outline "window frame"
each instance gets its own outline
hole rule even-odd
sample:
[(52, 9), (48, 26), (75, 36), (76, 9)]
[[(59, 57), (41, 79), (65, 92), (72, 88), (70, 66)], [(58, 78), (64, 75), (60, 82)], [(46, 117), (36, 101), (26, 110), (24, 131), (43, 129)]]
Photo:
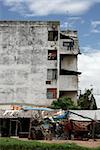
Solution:
[[(57, 60), (57, 50), (48, 50), (48, 60)], [(53, 59), (53, 57), (55, 58)], [(51, 56), (50, 56), (51, 53)], [(54, 56), (54, 55), (56, 55)], [(51, 58), (50, 57), (51, 57)]]
[(58, 31), (48, 31), (48, 41), (58, 41)]
[[(57, 88), (47, 88), (47, 99), (57, 99)], [(51, 95), (50, 96), (50, 94), (51, 94)]]

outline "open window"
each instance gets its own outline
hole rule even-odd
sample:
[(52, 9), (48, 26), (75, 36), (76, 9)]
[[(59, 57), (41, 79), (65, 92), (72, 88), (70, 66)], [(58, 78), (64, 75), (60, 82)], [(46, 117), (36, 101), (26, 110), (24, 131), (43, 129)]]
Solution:
[(66, 41), (63, 42), (63, 47), (67, 47), (67, 50), (72, 50), (74, 45), (74, 41), (73, 40), (69, 40), (69, 41), (64, 42)]
[(61, 39), (65, 40), (63, 42), (63, 47), (67, 47), (67, 50), (73, 50), (74, 44), (74, 39), (71, 37), (63, 33), (60, 33), (60, 39)]
[(47, 82), (46, 80), (46, 84), (51, 84), (51, 81), (48, 80)]
[(57, 41), (58, 39), (58, 31), (48, 31), (48, 41)]
[(56, 99), (57, 97), (57, 88), (48, 88), (47, 91), (47, 99)]
[(57, 69), (48, 69), (47, 72), (47, 80), (56, 80), (57, 78)]
[(48, 50), (48, 60), (57, 60), (57, 50)]

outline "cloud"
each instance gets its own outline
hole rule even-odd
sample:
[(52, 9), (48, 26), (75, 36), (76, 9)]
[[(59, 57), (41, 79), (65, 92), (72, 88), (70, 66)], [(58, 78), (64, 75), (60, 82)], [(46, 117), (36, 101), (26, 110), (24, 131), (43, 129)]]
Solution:
[(82, 23), (86, 22), (80, 17), (75, 16), (71, 17), (67, 16), (69, 17), (65, 20), (68, 20), (62, 24), (61, 23), (61, 28), (74, 28), (76, 23), (84, 24)]
[(98, 52), (99, 51), (100, 51), (99, 49), (92, 48), (92, 47), (88, 45), (88, 46), (81, 47), (82, 52), (88, 54), (93, 53), (93, 54)]
[(90, 33), (86, 33), (82, 35), (85, 37), (89, 37), (90, 35)]
[(90, 52), (84, 54), (84, 53), (78, 57), (78, 67), (79, 69), (82, 73), (79, 78), (79, 90), (80, 88), (83, 92), (86, 87), (86, 89), (89, 88), (89, 89), (92, 88), (94, 89), (94, 93), (96, 94), (100, 94), (100, 51), (96, 50), (93, 53), (92, 51), (92, 47), (91, 49), (91, 53), (88, 53)]
[(92, 21), (91, 24), (92, 28), (91, 32), (96, 33), (100, 33), (100, 20), (96, 20), (98, 21)]
[(23, 15), (28, 16), (44, 16), (52, 14), (66, 14), (67, 12), (72, 15), (77, 15), (82, 14), (89, 10), (95, 3), (100, 2), (100, 0), (73, 0), (75, 1), (71, 0), (50, 0), (52, 1), (48, 0), (0, 0), (4, 5), (8, 6), (10, 11), (15, 11), (19, 12)]

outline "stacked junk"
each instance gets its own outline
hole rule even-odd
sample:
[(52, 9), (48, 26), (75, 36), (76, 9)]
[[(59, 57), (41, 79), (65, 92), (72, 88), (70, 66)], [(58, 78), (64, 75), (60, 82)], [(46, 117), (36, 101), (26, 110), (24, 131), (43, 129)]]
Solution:
[(60, 140), (64, 140), (69, 139), (67, 140), (74, 139), (83, 140), (87, 140), (91, 138), (95, 139), (96, 138), (100, 138), (100, 110), (65, 110), (67, 111), (59, 110), (55, 110), (48, 108), (34, 107), (36, 108), (26, 106), (22, 107), (17, 106), (17, 110), (14, 105), (12, 109), (6, 110), (0, 110), (0, 136), (5, 137), (9, 137), (16, 136), (20, 138), (26, 138), (36, 140), (51, 140), (55, 139)]

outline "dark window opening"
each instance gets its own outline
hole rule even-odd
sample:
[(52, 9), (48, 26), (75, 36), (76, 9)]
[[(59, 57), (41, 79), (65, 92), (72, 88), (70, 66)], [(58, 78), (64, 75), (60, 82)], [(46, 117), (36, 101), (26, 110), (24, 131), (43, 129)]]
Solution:
[(48, 69), (47, 72), (47, 79), (50, 80), (56, 80), (57, 78), (57, 69)]
[(74, 41), (69, 41), (67, 42), (63, 42), (63, 46), (68, 48), (66, 49), (68, 50), (72, 50), (74, 45)]
[(47, 91), (47, 98), (50, 99), (56, 99), (57, 97), (57, 89), (55, 88), (48, 88)]
[(66, 91), (60, 91), (59, 93), (59, 97), (66, 96), (67, 96), (66, 93)]
[(60, 39), (69, 39), (71, 38), (67, 35), (61, 34), (60, 32)]
[(71, 70), (68, 70), (60, 69), (60, 75), (80, 75), (82, 73), (80, 72), (75, 71)]
[(48, 60), (57, 60), (57, 50), (48, 50)]
[(46, 84), (51, 84), (51, 81), (46, 81)]
[(48, 41), (57, 41), (58, 39), (58, 31), (48, 31)]

